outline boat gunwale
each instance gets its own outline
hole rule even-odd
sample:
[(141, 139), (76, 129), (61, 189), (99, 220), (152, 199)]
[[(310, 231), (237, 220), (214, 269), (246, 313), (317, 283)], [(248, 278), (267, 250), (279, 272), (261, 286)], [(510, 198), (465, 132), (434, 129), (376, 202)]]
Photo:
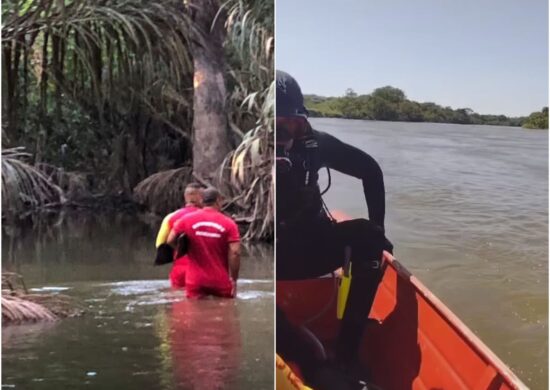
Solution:
[(497, 355), (476, 335), (447, 306), (404, 266), (397, 260), (397, 259), (387, 260), (387, 265), (394, 269), (399, 277), (406, 279), (411, 283), (417, 293), (421, 295), (430, 306), (456, 331), (462, 336), (469, 346), (473, 348), (488, 365), (492, 365), (496, 370), (510, 385), (514, 386), (516, 390), (530, 390)]

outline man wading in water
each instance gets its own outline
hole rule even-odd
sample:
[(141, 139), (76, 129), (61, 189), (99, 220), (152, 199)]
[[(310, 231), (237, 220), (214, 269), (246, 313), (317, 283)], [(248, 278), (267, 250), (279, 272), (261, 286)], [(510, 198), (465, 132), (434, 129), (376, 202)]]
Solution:
[[(314, 278), (330, 273), (343, 266), (347, 256), (351, 260), (353, 277), (336, 349), (337, 366), (349, 367), (357, 361), (358, 348), (378, 286), (382, 277), (382, 259), (391, 257), (392, 245), (384, 235), (385, 193), (382, 171), (376, 161), (366, 153), (328, 134), (312, 129), (307, 119), (308, 113), (304, 106), (302, 92), (297, 82), (285, 72), (277, 71), (276, 112), (276, 178), (277, 188), (276, 205), (277, 235), (276, 239), (277, 267), (277, 280)], [(318, 171), (323, 167), (331, 168), (362, 180), (370, 220), (358, 219), (337, 223), (331, 217), (322, 199), (318, 181)], [(328, 388), (335, 385), (340, 389), (355, 388), (351, 380), (349, 385), (336, 381), (331, 385), (325, 369), (320, 369), (325, 363), (314, 359), (315, 352), (304, 344), (302, 334), (288, 323), (282, 311), (277, 309), (277, 351), (284, 359), (298, 363), (307, 382), (317, 388)]]
[(237, 225), (232, 219), (221, 212), (222, 198), (217, 189), (210, 187), (202, 191), (202, 201), (204, 208), (184, 216), (176, 222), (168, 238), (168, 244), (175, 246), (178, 238), (181, 234), (185, 234), (187, 241), (187, 251), (188, 261), (185, 279), (186, 297), (191, 298), (198, 298), (210, 295), (229, 298), (235, 298), (237, 282), (240, 266), (240, 237)]
[(184, 207), (181, 208), (167, 215), (163, 220), (156, 239), (157, 257), (169, 257), (161, 261), (165, 262), (169, 262), (173, 259), (174, 263), (170, 275), (170, 280), (172, 288), (181, 288), (185, 287), (185, 276), (188, 260), (187, 254), (176, 258), (178, 252), (173, 250), (166, 243), (170, 233), (177, 221), (187, 214), (197, 211), (202, 207), (202, 188), (200, 184), (196, 183), (189, 183), (184, 190)]

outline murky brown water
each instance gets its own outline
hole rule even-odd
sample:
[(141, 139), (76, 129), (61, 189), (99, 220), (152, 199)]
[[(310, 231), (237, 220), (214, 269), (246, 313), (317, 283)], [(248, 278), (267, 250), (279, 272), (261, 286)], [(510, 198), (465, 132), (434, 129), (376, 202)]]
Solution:
[(63, 320), (53, 324), (40, 324), (2, 327), (2, 388), (31, 389), (171, 389), (273, 388), (273, 251), (271, 246), (253, 246), (244, 252), (237, 300), (186, 300), (181, 291), (172, 291), (167, 280), (169, 266), (153, 267), (155, 228), (134, 217), (97, 217), (80, 215), (65, 220), (56, 226), (32, 231), (13, 231), (17, 240), (3, 234), (3, 268), (24, 274), (27, 287), (41, 291), (60, 292), (74, 297), (85, 305), (87, 312), (83, 317)]
[[(311, 122), (316, 129), (328, 132), (370, 153), (381, 165), (384, 171), (387, 195), (387, 215), (386, 226), (390, 240), (394, 243), (396, 256), (457, 314), (532, 389), (546, 389), (548, 379), (548, 132), (503, 127), (400, 123), (327, 119), (315, 119)], [(342, 210), (353, 216), (368, 216), (361, 184), (358, 180), (332, 172), (332, 187), (325, 197), (329, 207)]]

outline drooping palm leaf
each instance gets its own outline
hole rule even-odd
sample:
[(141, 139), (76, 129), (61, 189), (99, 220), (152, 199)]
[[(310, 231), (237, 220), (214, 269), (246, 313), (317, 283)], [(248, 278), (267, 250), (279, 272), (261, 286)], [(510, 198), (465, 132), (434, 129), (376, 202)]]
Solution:
[(150, 210), (158, 214), (166, 214), (182, 206), (183, 202), (183, 195), (186, 184), (192, 180), (190, 166), (176, 169), (159, 172), (150, 176), (138, 184), (134, 190), (134, 197), (138, 202), (149, 206)]
[(2, 272), (2, 324), (18, 324), (26, 322), (49, 321), (54, 321), (60, 318), (77, 316), (84, 313), (84, 309), (70, 297), (62, 294), (29, 294), (21, 275), (11, 272)]
[(2, 149), (2, 210), (4, 215), (12, 216), (31, 209), (36, 208), (52, 203), (62, 203), (65, 199), (63, 192), (58, 186), (54, 184), (38, 169), (24, 161), (31, 156), (26, 153), (20, 148)]
[(43, 306), (34, 302), (15, 296), (5, 295), (2, 298), (2, 324), (10, 324), (27, 322), (48, 321), (55, 321), (57, 318), (52, 312)]
[(264, 239), (272, 237), (273, 233), (274, 213), (274, 183), (273, 160), (273, 134), (272, 121), (274, 82), (262, 98), (264, 102), (262, 109), (266, 114), (259, 120), (255, 128), (246, 133), (237, 149), (229, 154), (224, 161), (217, 181), (219, 186), (230, 196), (232, 205), (237, 209), (237, 218), (250, 224), (245, 237), (249, 239)]

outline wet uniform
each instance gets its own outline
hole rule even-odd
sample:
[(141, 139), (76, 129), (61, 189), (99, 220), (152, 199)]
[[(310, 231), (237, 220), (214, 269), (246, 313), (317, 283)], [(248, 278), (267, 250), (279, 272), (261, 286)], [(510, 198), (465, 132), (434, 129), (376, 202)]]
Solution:
[(206, 207), (200, 210), (185, 216), (176, 222), (173, 229), (177, 235), (184, 233), (188, 236), (188, 261), (186, 273), (186, 295), (190, 298), (196, 298), (208, 295), (232, 298), (232, 286), (228, 269), (228, 259), (229, 243), (241, 241), (237, 225), (232, 219), (220, 212), (210, 207)]
[[(162, 244), (166, 243), (166, 241), (170, 232), (173, 228), (176, 222), (184, 216), (195, 211), (199, 210), (199, 208), (195, 206), (186, 206), (166, 216), (163, 221), (161, 227), (157, 236), (156, 245), (158, 247)], [(185, 287), (185, 277), (188, 260), (187, 256), (185, 255), (178, 258), (174, 258), (174, 262), (169, 276), (172, 288), (181, 288)], [(174, 251), (174, 257), (177, 255)]]

